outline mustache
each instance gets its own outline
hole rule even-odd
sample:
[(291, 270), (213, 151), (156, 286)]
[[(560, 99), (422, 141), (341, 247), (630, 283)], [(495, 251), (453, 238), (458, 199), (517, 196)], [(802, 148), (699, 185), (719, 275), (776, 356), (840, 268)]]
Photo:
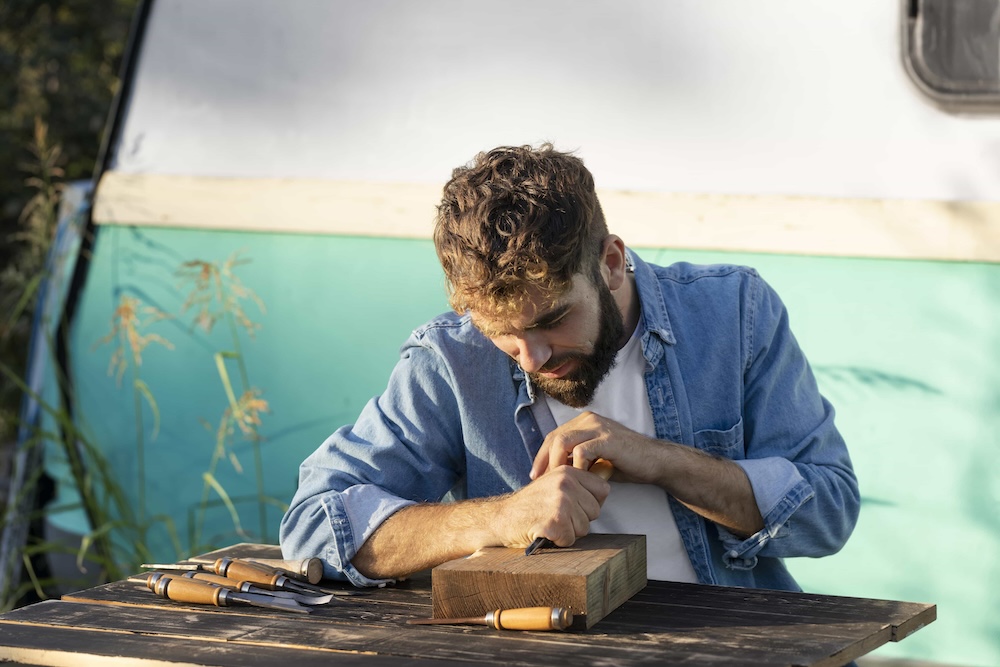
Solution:
[(554, 371), (567, 362), (573, 360), (586, 360), (588, 356), (580, 353), (570, 353), (561, 356), (555, 359), (551, 359), (535, 373), (545, 373)]

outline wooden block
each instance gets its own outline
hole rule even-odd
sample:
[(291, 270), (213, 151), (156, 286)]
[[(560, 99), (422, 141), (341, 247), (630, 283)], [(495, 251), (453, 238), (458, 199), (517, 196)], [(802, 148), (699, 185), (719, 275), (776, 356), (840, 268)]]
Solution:
[(592, 534), (579, 539), (573, 547), (544, 549), (525, 557), (523, 549), (487, 548), (468, 557), (448, 562), (432, 569), (433, 617), (440, 618), (480, 616), (497, 609), (542, 606), (568, 607), (574, 615), (573, 629), (589, 628), (646, 586), (646, 540), (644, 535)]

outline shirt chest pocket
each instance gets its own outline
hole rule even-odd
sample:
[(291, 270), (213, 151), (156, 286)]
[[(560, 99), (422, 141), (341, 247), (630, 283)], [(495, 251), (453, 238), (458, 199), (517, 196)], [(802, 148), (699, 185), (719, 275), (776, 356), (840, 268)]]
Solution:
[(741, 417), (735, 425), (725, 430), (707, 429), (696, 431), (693, 437), (695, 447), (709, 454), (729, 459), (740, 460), (745, 458), (743, 422)]

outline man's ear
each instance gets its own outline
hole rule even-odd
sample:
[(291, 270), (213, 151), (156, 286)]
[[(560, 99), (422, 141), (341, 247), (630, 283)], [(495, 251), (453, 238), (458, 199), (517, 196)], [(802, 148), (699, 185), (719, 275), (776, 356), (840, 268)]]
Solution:
[(603, 242), (601, 261), (601, 271), (610, 290), (614, 291), (620, 288), (626, 277), (626, 252), (623, 240), (618, 236), (611, 234)]

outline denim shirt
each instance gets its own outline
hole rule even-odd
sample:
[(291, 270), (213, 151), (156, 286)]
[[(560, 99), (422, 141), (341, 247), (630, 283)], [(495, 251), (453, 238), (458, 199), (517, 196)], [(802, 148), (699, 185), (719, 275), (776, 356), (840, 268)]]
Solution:
[[(668, 495), (668, 504), (700, 583), (798, 591), (782, 560), (786, 557), (818, 557), (839, 551), (853, 530), (859, 511), (858, 487), (846, 446), (835, 426), (833, 407), (820, 395), (811, 368), (791, 332), (785, 308), (776, 293), (750, 268), (724, 265), (700, 266), (684, 263), (659, 268), (632, 255), (644, 329), (641, 342), (646, 362), (645, 379), (657, 437), (735, 461), (748, 476), (765, 527), (744, 539), (697, 515)], [(450, 312), (415, 330), (405, 344), (384, 393), (368, 402), (355, 424), (340, 428), (301, 464), (298, 489), (280, 526), (280, 541), (285, 558), (321, 557), (326, 577), (346, 579), (359, 586), (388, 583), (363, 576), (350, 560), (383, 520), (406, 505), (450, 499), (489, 497), (514, 491), (529, 483), (529, 469), (546, 433), (534, 407), (536, 389), (517, 364), (475, 329), (468, 318)]]

